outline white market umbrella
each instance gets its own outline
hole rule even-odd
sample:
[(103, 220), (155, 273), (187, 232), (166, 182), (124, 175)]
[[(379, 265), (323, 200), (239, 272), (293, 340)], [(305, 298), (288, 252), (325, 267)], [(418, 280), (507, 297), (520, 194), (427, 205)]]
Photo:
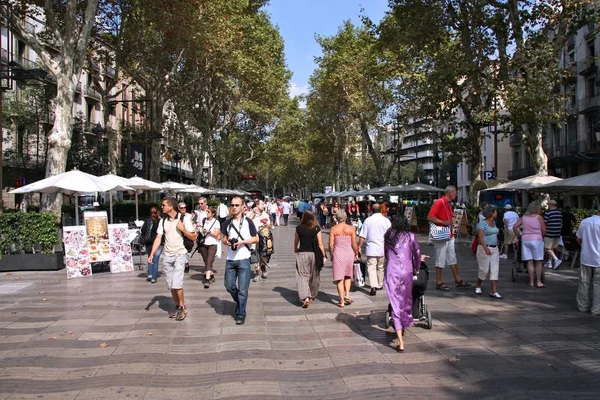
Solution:
[(136, 221), (140, 220), (139, 219), (138, 202), (138, 190), (158, 191), (163, 189), (162, 185), (149, 180), (147, 180), (137, 176), (127, 179), (129, 186), (135, 189), (135, 201), (136, 217)]
[(582, 175), (552, 182), (539, 187), (536, 190), (547, 192), (565, 192), (567, 191), (572, 192), (596, 194), (600, 194), (600, 171)]
[(191, 189), (191, 185), (170, 181), (166, 181), (161, 183), (160, 184), (163, 190), (170, 191), (181, 191), (187, 189)]
[(416, 184), (411, 184), (397, 189), (397, 193), (427, 193), (444, 192), (444, 189), (439, 188), (434, 186), (422, 183), (414, 183)]
[(178, 193), (190, 193), (201, 194), (206, 193), (209, 189), (199, 186), (195, 185), (191, 184), (193, 185), (185, 185), (189, 187), (187, 187), (183, 189), (176, 189), (174, 190)]
[(30, 184), (14, 190), (9, 193), (14, 194), (19, 194), (35, 192), (44, 193), (49, 193), (53, 194), (60, 193), (71, 195), (75, 195), (75, 215), (76, 225), (79, 225), (79, 221), (78, 198), (76, 194), (90, 192), (107, 192), (112, 190), (119, 185), (113, 185), (100, 179), (100, 178), (76, 169), (63, 173), (34, 182)]
[(109, 174), (97, 177), (102, 180), (111, 185), (114, 185), (114, 188), (110, 190), (109, 197), (110, 223), (113, 224), (113, 204), (112, 197), (111, 193), (119, 191), (135, 191), (133, 187), (128, 186), (129, 181), (125, 178), (112, 174)]
[(531, 176), (512, 181), (504, 184), (498, 185), (492, 188), (482, 190), (482, 191), (499, 190), (529, 190), (536, 189), (544, 185), (563, 180), (560, 178), (552, 176), (547, 176), (533, 175)]

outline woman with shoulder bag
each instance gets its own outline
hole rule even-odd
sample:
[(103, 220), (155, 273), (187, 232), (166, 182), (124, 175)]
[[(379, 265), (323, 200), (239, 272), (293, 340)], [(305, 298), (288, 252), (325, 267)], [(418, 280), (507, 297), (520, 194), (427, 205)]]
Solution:
[[(143, 240), (143, 244), (149, 251), (153, 244), (157, 234), (157, 230), (160, 220), (160, 216), (158, 208), (155, 206), (150, 207), (150, 218), (145, 221), (141, 230), (141, 236)], [(147, 269), (148, 277), (147, 275), (147, 280), (154, 284), (157, 280), (158, 274), (158, 265), (161, 253), (162, 255), (163, 246), (161, 245), (154, 254), (152, 262), (148, 264)]]
[[(304, 211), (300, 225), (296, 229), (294, 240), (294, 251), (296, 254), (296, 280), (299, 299), (303, 302), (302, 308), (307, 308), (309, 305), (317, 296), (320, 284), (320, 270), (319, 265), (322, 266), (326, 259), (321, 230), (315, 218), (315, 214), (310, 211)], [(322, 257), (322, 262), (317, 259), (318, 255)]]
[(205, 275), (204, 288), (207, 289), (210, 287), (210, 283), (215, 281), (213, 270), (213, 266), (216, 255), (218, 243), (221, 237), (220, 229), (221, 229), (220, 223), (216, 217), (217, 208), (211, 207), (206, 210), (207, 216), (204, 221), (199, 221), (200, 231), (204, 238), (198, 250), (205, 264)]

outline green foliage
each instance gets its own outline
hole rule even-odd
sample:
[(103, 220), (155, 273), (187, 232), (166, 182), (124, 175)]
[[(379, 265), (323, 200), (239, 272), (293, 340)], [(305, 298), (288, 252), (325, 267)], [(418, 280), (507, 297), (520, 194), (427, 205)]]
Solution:
[(39, 245), (42, 253), (53, 253), (55, 245), (61, 242), (57, 215), (49, 212), (36, 213), (30, 212), (13, 212), (0, 215), (0, 224), (3, 228), (0, 234), (0, 254), (21, 253), (26, 253), (33, 252), (33, 249)]

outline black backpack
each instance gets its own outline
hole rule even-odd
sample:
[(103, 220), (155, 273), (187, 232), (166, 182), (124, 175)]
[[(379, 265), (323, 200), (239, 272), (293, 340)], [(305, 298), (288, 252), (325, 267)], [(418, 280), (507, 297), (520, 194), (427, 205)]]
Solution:
[[(188, 238), (182, 233), (181, 234), (183, 241), (184, 246), (188, 252), (189, 254), (192, 250), (194, 246), (194, 241)], [(179, 220), (182, 222), (184, 221), (185, 215), (181, 214), (179, 214), (180, 216)], [(163, 217), (163, 230), (164, 232), (164, 228), (165, 220), (169, 217)]]

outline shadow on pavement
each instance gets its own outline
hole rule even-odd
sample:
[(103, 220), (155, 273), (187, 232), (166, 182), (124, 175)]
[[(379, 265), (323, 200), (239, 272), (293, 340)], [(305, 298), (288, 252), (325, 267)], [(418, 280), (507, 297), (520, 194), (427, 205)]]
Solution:
[(273, 288), (273, 291), (277, 292), (289, 303), (296, 306), (301, 307), (301, 305), (300, 301), (298, 297), (298, 292), (284, 287), (283, 287), (278, 286)]
[(221, 300), (220, 298), (212, 296), (206, 302), (210, 307), (214, 309), (215, 313), (219, 315), (234, 315), (235, 313), (236, 303), (232, 301), (226, 300)]
[(154, 304), (158, 303), (159, 308), (167, 312), (171, 311), (173, 309), (175, 305), (171, 297), (164, 296), (160, 295), (157, 295), (149, 302), (145, 309), (146, 310), (148, 311)]

